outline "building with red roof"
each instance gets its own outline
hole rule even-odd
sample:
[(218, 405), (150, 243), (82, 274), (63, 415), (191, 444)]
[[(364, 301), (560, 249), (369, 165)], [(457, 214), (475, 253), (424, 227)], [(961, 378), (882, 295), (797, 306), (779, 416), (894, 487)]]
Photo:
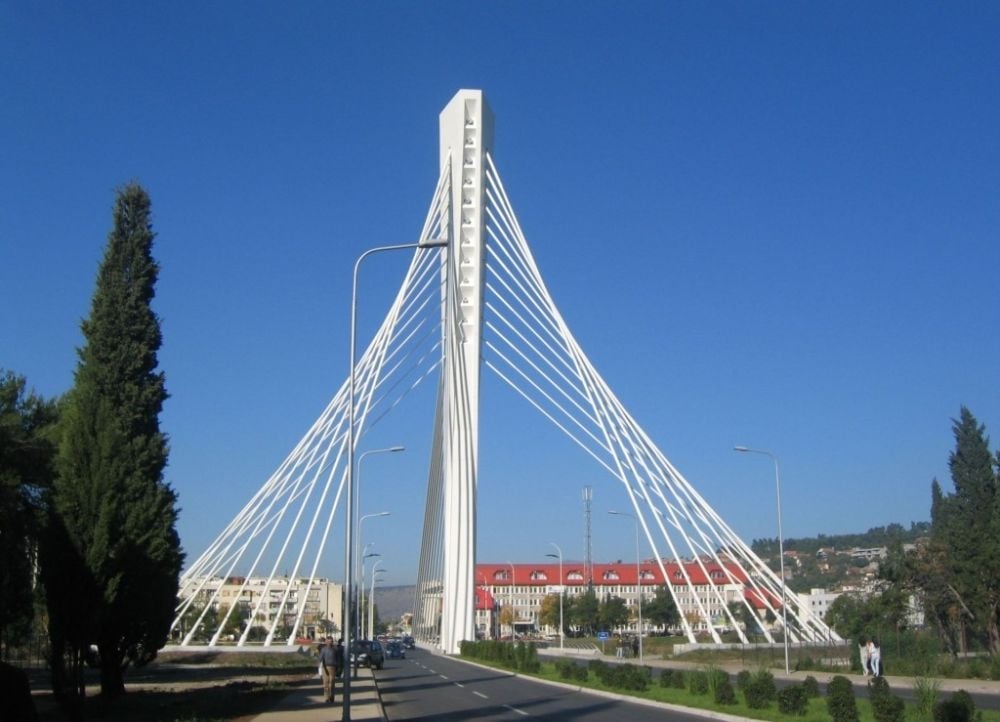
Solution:
[[(599, 600), (615, 597), (622, 598), (630, 610), (637, 607), (640, 589), (643, 603), (652, 601), (658, 588), (668, 586), (673, 592), (675, 603), (695, 631), (707, 631), (710, 621), (716, 628), (733, 626), (725, 607), (734, 603), (746, 605), (762, 617), (767, 607), (780, 608), (780, 600), (772, 594), (764, 594), (739, 565), (724, 558), (720, 561), (712, 558), (689, 560), (682, 562), (648, 559), (636, 564), (633, 560), (593, 564), (593, 587)], [(539, 615), (544, 598), (563, 589), (567, 599), (583, 594), (589, 586), (584, 562), (565, 561), (561, 563), (478, 563), (475, 569), (477, 592), (477, 633), (482, 637), (538, 632), (558, 634), (558, 630), (539, 623)], [(638, 624), (636, 613), (630, 623), (616, 632), (636, 633)], [(644, 619), (643, 632), (664, 631)], [(488, 603), (493, 615), (487, 619), (485, 607)], [(512, 621), (504, 612), (505, 608), (511, 610)], [(502, 616), (505, 622), (502, 626), (496, 621)], [(483, 611), (480, 617), (481, 598), (483, 602)]]

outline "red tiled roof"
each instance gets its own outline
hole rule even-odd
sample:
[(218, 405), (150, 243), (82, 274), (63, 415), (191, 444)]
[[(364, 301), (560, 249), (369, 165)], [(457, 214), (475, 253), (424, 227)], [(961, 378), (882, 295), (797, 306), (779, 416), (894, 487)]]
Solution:
[[(522, 586), (536, 586), (559, 585), (559, 563), (478, 563), (475, 572), (477, 585), (485, 584), (491, 586), (509, 585), (513, 566), (514, 584)], [(689, 581), (695, 585), (707, 585), (710, 578), (717, 586), (733, 582), (746, 584), (747, 576), (735, 563), (728, 562), (723, 566), (713, 560), (699, 563), (693, 561), (685, 562), (683, 568), (676, 562), (667, 562), (663, 565), (674, 586), (685, 586)], [(637, 577), (636, 563), (632, 562), (616, 563), (594, 563), (593, 568), (593, 581), (595, 585), (618, 585), (635, 586)], [(563, 562), (562, 568), (565, 586), (583, 586), (586, 582), (583, 563), (578, 562)], [(642, 585), (658, 586), (665, 583), (660, 567), (654, 560), (646, 560), (639, 565), (642, 575)]]
[(485, 588), (478, 586), (475, 589), (475, 610), (490, 610), (496, 608), (496, 603), (492, 594)]

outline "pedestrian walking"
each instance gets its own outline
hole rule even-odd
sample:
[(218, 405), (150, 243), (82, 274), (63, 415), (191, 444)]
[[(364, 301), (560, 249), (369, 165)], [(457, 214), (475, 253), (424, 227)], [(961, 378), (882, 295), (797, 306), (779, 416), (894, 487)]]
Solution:
[(873, 637), (871, 641), (870, 654), (870, 662), (871, 672), (873, 677), (878, 677), (882, 674), (881, 651), (879, 642), (877, 638)]
[(324, 696), (325, 701), (330, 703), (334, 702), (336, 669), (336, 652), (332, 637), (327, 639), (320, 653), (320, 664), (322, 669)]

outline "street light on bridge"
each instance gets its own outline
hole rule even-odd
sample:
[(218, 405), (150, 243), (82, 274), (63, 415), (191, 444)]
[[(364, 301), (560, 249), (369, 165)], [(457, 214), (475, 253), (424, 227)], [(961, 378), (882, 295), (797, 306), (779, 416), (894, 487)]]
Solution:
[(769, 456), (773, 462), (775, 470), (779, 552), (779, 566), (781, 578), (781, 591), (785, 670), (787, 675), (789, 672), (789, 655), (787, 614), (786, 583), (784, 568), (783, 539), (780, 487), (780, 475), (778, 458), (771, 451), (752, 448), (741, 445), (736, 445), (733, 450), (743, 453), (756, 453)]
[[(361, 626), (360, 620), (361, 610), (361, 606), (363, 599), (364, 583), (363, 562), (357, 562), (355, 569), (355, 576), (360, 568), (360, 583), (356, 595), (357, 612), (356, 627), (358, 636), (360, 636)], [(358, 547), (360, 544), (363, 521), (367, 519), (372, 518), (387, 516), (391, 514), (388, 510), (383, 512), (373, 513), (362, 516), (358, 520), (357, 525)], [(358, 555), (364, 558), (364, 551), (360, 551)], [(381, 556), (379, 553), (373, 556)]]
[[(366, 450), (358, 457), (356, 487), (354, 497), (354, 520), (357, 530), (357, 539), (355, 545), (355, 550), (353, 574), (356, 579), (357, 577), (364, 551), (358, 551), (362, 548), (361, 521), (358, 517), (361, 506), (360, 498), (362, 477), (363, 462), (368, 455), (404, 452), (406, 447), (399, 445), (389, 447)], [(363, 578), (355, 595), (355, 601), (358, 602), (363, 596)], [(361, 626), (359, 622), (358, 626), (359, 634)]]
[(355, 617), (356, 621), (356, 638), (362, 638), (362, 626), (361, 619), (363, 614), (364, 604), (364, 586), (365, 582), (364, 565), (367, 558), (379, 557), (383, 556), (379, 553), (362, 554), (359, 590), (359, 596), (357, 602), (357, 608)]
[[(345, 649), (350, 653), (351, 645), (350, 601), (353, 597), (352, 582), (352, 560), (355, 555), (353, 522), (356, 512), (354, 500), (355, 458), (355, 398), (357, 311), (357, 291), (359, 271), (362, 262), (369, 256), (381, 252), (397, 250), (435, 248), (448, 246), (447, 238), (426, 239), (415, 243), (381, 246), (368, 249), (357, 258), (353, 269), (350, 320), (348, 411), (348, 438), (345, 531), (345, 558), (344, 562), (345, 584), (344, 592), (345, 608), (343, 624)], [(342, 720), (348, 722), (351, 718), (350, 712), (351, 692), (351, 665), (345, 665), (343, 677), (343, 705)]]

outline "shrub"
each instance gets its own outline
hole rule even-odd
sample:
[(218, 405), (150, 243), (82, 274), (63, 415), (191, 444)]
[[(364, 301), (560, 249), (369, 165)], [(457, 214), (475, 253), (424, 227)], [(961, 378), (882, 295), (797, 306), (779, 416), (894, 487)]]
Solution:
[(827, 686), (827, 708), (834, 722), (858, 722), (859, 717), (852, 683), (848, 678), (841, 675), (837, 675), (832, 678)]
[(580, 681), (585, 681), (588, 677), (588, 672), (586, 667), (578, 664), (572, 659), (558, 659), (555, 663), (555, 668), (557, 673), (561, 679)]
[(715, 696), (717, 687), (724, 682), (729, 682), (729, 676), (726, 671), (718, 667), (710, 666), (705, 670), (708, 682), (708, 686), (710, 695)]
[(819, 684), (816, 678), (808, 674), (803, 681), (802, 685), (806, 692), (808, 698), (816, 698), (820, 696), (820, 689)]
[(808, 710), (809, 699), (808, 694), (805, 688), (802, 684), (793, 684), (784, 688), (777, 693), (778, 708), (781, 713), (793, 715), (804, 716)]
[(922, 718), (931, 718), (933, 714), (934, 708), (938, 700), (940, 685), (940, 681), (926, 677), (919, 677), (914, 680), (915, 708)]
[(685, 676), (683, 671), (679, 669), (664, 669), (661, 674), (660, 679), (660, 686), (669, 688), (684, 689), (686, 688)]
[(620, 665), (609, 667), (609, 672), (605, 683), (614, 688), (635, 691), (645, 691), (651, 683), (651, 668), (626, 663)]
[(743, 692), (752, 679), (752, 675), (750, 671), (744, 669), (739, 672), (736, 677), (736, 681), (737, 689), (741, 692)]
[(697, 695), (706, 695), (709, 691), (709, 682), (708, 675), (705, 671), (699, 670), (689, 672), (686, 676), (688, 684), (688, 688), (691, 693)]
[(976, 713), (975, 704), (968, 692), (964, 690), (958, 690), (952, 694), (949, 699), (938, 703), (934, 708), (934, 722), (971, 722), (979, 717)]
[(608, 665), (603, 660), (597, 659), (592, 659), (588, 664), (588, 670), (599, 680), (604, 679)]
[(888, 683), (884, 677), (875, 677), (869, 683), (869, 698), (873, 714), (877, 722), (905, 722), (905, 704), (903, 700), (891, 693)]
[(715, 686), (714, 691), (714, 700), (717, 704), (728, 705), (733, 705), (737, 704), (737, 700), (734, 689), (727, 675), (724, 679), (720, 679)]
[(752, 709), (762, 709), (768, 707), (771, 702), (776, 699), (777, 691), (773, 675), (768, 669), (760, 669), (752, 675), (750, 680), (743, 689), (744, 696), (747, 706)]

